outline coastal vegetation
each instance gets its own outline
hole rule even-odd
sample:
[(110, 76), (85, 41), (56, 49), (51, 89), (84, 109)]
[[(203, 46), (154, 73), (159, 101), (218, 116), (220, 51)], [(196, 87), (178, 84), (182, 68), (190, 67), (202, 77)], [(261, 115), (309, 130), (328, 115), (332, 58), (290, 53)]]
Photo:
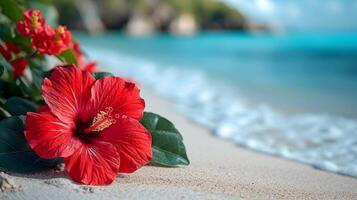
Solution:
[[(236, 30), (243, 30), (246, 22), (245, 18), (238, 9), (229, 6), (221, 2), (210, 0), (103, 0), (86, 0), (82, 1), (74, 0), (54, 0), (55, 5), (61, 13), (60, 22), (67, 25), (71, 28), (78, 29), (85, 29), (96, 32), (105, 29), (112, 29), (124, 31), (135, 34), (146, 34), (156, 32), (168, 32), (180, 34), (190, 34), (200, 30), (219, 30), (223, 29)], [(88, 16), (98, 24), (96, 30), (91, 30), (92, 27), (88, 27), (85, 21)], [(85, 1), (87, 6), (87, 9), (81, 9)], [(91, 26), (94, 25), (92, 20)]]
[[(139, 88), (137, 84), (110, 73), (101, 71), (96, 66), (96, 61), (88, 59), (80, 44), (65, 25), (57, 24), (57, 12), (48, 0), (1, 0), (0, 5), (0, 172), (0, 191), (15, 189), (9, 182), (2, 171), (29, 174), (64, 166), (62, 171), (66, 170), (66, 175), (75, 182), (87, 185), (108, 185), (114, 182), (118, 173), (132, 173), (144, 166), (149, 164), (157, 166), (174, 167), (190, 164), (183, 141), (182, 135), (169, 120), (157, 114), (145, 111), (145, 100), (141, 97)], [(82, 4), (82, 11), (91, 8), (91, 4)]]

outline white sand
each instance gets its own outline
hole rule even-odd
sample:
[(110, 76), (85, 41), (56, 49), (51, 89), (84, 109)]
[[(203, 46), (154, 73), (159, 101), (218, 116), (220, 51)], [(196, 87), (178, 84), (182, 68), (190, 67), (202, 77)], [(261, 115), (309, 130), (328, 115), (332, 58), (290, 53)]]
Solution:
[(149, 110), (161, 114), (175, 123), (178, 129), (182, 132), (191, 162), (190, 167), (174, 168), (167, 168), (146, 166), (133, 174), (127, 175), (119, 175), (115, 183), (106, 187), (89, 187), (76, 184), (70, 181), (64, 172), (50, 171), (43, 173), (25, 176), (12, 174), (6, 178), (14, 186), (0, 193), (0, 199), (23, 199), (34, 200), (49, 199), (53, 200), (74, 199), (96, 199), (100, 200), (113, 199), (357, 199), (357, 179), (320, 171), (305, 165), (283, 159), (261, 154), (240, 148), (230, 142), (213, 137), (208, 130), (192, 123), (181, 115), (173, 111), (171, 103), (152, 94), (146, 88), (144, 95)]

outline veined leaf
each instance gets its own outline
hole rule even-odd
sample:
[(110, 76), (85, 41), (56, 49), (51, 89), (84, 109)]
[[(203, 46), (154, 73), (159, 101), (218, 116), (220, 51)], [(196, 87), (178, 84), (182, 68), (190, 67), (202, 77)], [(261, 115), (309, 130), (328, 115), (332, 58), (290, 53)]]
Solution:
[(159, 115), (149, 112), (145, 112), (142, 121), (141, 119), (141, 124), (150, 132), (152, 136), (152, 140), (153, 156), (151, 163), (160, 165), (167, 166), (189, 165), (189, 160), (186, 153), (186, 149), (183, 140), (182, 136), (172, 123), (168, 120), (164, 118)]
[(64, 51), (59, 55), (60, 58), (69, 63), (73, 64), (77, 64), (77, 58), (74, 51), (72, 49), (68, 49)]

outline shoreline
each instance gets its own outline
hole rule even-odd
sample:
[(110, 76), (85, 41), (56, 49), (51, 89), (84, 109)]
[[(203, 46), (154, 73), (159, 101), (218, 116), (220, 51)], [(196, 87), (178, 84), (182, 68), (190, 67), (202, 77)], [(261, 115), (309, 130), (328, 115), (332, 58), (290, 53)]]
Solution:
[(84, 186), (73, 183), (64, 172), (57, 172), (53, 170), (32, 175), (23, 175), (13, 174), (7, 175), (15, 186), (14, 190), (0, 193), (1, 199), (26, 199), (30, 200), (47, 199), (87, 199), (102, 200), (118, 198), (127, 199), (175, 199), (297, 199), (357, 199), (357, 179), (327, 172), (315, 169), (310, 166), (285, 159), (259, 153), (239, 147), (228, 141), (214, 137), (209, 130), (190, 121), (181, 114), (173, 111), (173, 104), (169, 101), (152, 93), (150, 89), (142, 88), (142, 93), (147, 105), (147, 111), (153, 111), (166, 117), (174, 123), (183, 136), (191, 163), (189, 167), (168, 168), (149, 166), (145, 166), (133, 174), (120, 174), (116, 180), (111, 186), (97, 187)]
[(230, 139), (231, 142), (256, 151), (296, 161), (313, 166), (320, 169), (350, 176), (357, 177), (356, 158), (357, 151), (354, 145), (357, 138), (354, 133), (357, 129), (357, 120), (335, 115), (312, 113), (289, 114), (264, 103), (254, 104), (229, 85), (219, 81), (212, 80), (202, 73), (198, 71), (187, 69), (180, 69), (176, 67), (164, 67), (154, 62), (108, 50), (95, 50), (89, 47), (90, 52), (97, 52), (92, 56), (101, 62), (105, 66), (113, 66), (101, 69), (116, 73), (149, 87), (159, 95), (166, 98), (175, 103), (175, 108), (182, 114), (194, 122), (209, 129), (213, 134), (226, 139)]

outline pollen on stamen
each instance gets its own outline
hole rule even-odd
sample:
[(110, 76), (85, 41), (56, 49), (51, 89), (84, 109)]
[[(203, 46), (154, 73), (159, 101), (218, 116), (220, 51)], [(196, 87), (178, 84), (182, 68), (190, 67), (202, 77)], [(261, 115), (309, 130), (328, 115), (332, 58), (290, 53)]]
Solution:
[(113, 108), (111, 107), (106, 107), (104, 110), (106, 111), (100, 111), (93, 119), (91, 127), (92, 127), (91, 131), (101, 131), (116, 123), (116, 121), (114, 118), (118, 118), (119, 114), (115, 114), (113, 118), (112, 115)]
[(35, 14), (32, 14), (31, 18), (32, 24), (32, 28), (34, 29), (39, 27), (40, 25), (41, 24), (37, 21), (39, 21), (39, 17), (37, 13), (33, 13)]

